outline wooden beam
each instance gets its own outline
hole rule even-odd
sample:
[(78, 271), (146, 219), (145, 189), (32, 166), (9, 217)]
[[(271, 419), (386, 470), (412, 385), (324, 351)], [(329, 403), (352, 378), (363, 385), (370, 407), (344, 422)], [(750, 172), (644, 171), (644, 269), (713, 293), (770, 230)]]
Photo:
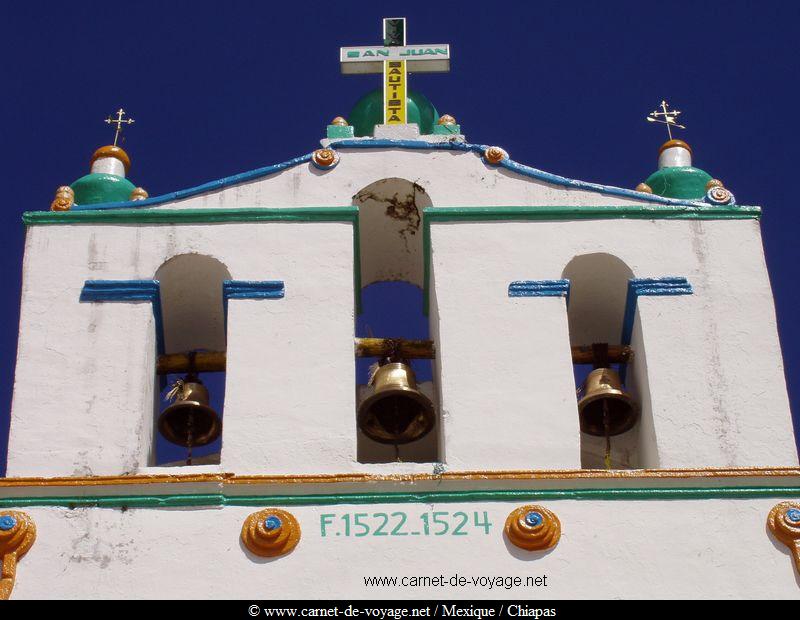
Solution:
[(412, 340), (384, 338), (355, 338), (355, 356), (360, 357), (385, 357), (395, 352), (401, 357), (408, 359), (435, 359), (435, 346), (432, 340)]
[[(633, 359), (633, 351), (630, 346), (616, 345), (608, 345), (608, 359), (609, 363), (627, 363)], [(573, 364), (593, 364), (593, 352), (592, 345), (576, 345), (571, 347)]]
[[(355, 338), (355, 357), (386, 357), (396, 350), (399, 356), (408, 359), (435, 359), (435, 346), (432, 340), (416, 340), (373, 338)], [(160, 375), (186, 373), (189, 369), (189, 353), (178, 353), (158, 356), (156, 372)], [(226, 353), (222, 351), (204, 351), (195, 353), (195, 371), (200, 372), (217, 372), (226, 370)], [(613, 363), (627, 363), (633, 359), (633, 351), (630, 346), (616, 345), (608, 345), (608, 362)], [(577, 364), (593, 364), (592, 345), (572, 345), (572, 363)]]
[[(177, 353), (158, 356), (156, 371), (158, 375), (187, 373), (189, 369), (189, 353)], [(195, 370), (198, 372), (210, 372), (225, 371), (226, 367), (226, 352), (222, 351), (204, 351), (195, 353)]]
[[(435, 346), (432, 340), (414, 340), (371, 338), (356, 338), (356, 357), (382, 357), (390, 354), (396, 341), (399, 345), (398, 354), (408, 359), (435, 359)], [(627, 363), (633, 358), (633, 351), (629, 346), (617, 345), (608, 345), (608, 362), (613, 363)], [(573, 364), (593, 364), (593, 350), (591, 345), (577, 345), (571, 347)]]

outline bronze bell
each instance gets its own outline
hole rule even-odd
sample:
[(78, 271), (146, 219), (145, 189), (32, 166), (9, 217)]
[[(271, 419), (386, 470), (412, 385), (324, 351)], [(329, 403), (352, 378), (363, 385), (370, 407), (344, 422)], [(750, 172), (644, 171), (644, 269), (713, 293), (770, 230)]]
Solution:
[[(637, 421), (639, 413), (638, 408), (630, 394), (623, 389), (621, 379), (616, 371), (610, 368), (596, 368), (590, 372), (579, 391), (583, 395), (578, 404), (581, 431), (594, 436), (614, 436), (625, 432), (631, 429)], [(608, 425), (606, 429), (606, 416)]]
[(374, 386), (374, 392), (359, 405), (357, 419), (359, 428), (371, 439), (377, 442), (387, 444), (404, 444), (418, 440), (430, 432), (435, 424), (434, 406), (430, 399), (418, 390), (415, 375), (410, 365), (404, 362), (388, 362), (379, 367), (370, 379), (369, 384)]
[(175, 399), (173, 403), (163, 411), (158, 420), (158, 428), (162, 435), (170, 442), (188, 448), (207, 445), (217, 439), (221, 433), (221, 422), (215, 410), (209, 406), (209, 396), (208, 391), (199, 378), (190, 375), (176, 385), (170, 394), (174, 394)]

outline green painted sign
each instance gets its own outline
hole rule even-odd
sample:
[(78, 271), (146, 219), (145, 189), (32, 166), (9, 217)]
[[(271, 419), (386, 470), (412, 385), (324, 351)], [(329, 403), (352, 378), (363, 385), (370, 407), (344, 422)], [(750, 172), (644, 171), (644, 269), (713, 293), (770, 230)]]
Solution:
[(424, 57), (428, 56), (449, 59), (449, 46), (445, 45), (439, 45), (435, 46), (407, 46), (385, 47), (365, 47), (341, 48), (341, 62), (346, 62), (371, 61), (385, 59), (406, 59), (416, 57)]

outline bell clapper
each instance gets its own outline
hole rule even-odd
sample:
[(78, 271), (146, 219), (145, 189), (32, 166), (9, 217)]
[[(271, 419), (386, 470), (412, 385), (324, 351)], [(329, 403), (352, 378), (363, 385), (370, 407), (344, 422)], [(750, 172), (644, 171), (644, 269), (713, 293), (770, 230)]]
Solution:
[[(187, 445), (187, 454), (186, 465), (192, 465), (192, 449), (194, 442), (193, 430), (194, 414), (189, 412), (186, 423)], [(198, 380), (196, 376), (189, 374), (190, 380), (195, 382)]]
[(193, 437), (192, 433), (193, 421), (193, 414), (189, 414), (187, 421), (187, 443), (188, 443), (186, 464), (191, 466), (192, 462), (192, 453)]
[[(389, 343), (391, 347), (391, 351), (389, 355), (381, 361), (381, 364), (396, 363), (404, 363), (410, 365), (408, 361), (401, 358), (399, 354), (399, 341), (394, 339), (390, 339)], [(395, 462), (401, 462), (399, 444), (395, 442), (394, 446), (395, 450)], [(398, 402), (394, 401), (395, 419), (399, 419), (400, 415)], [(395, 429), (395, 431), (399, 436), (399, 429)]]
[[(186, 465), (189, 466), (192, 464), (192, 450), (194, 442), (194, 413), (190, 410), (187, 416), (186, 425), (186, 430), (187, 454)], [(196, 383), (200, 382), (196, 369), (196, 351), (189, 351), (188, 358), (188, 374), (184, 383), (189, 382)]]
[(611, 469), (611, 454), (610, 431), (610, 419), (608, 409), (608, 401), (603, 401), (603, 418), (605, 437), (606, 442), (605, 445), (605, 465), (606, 469)]

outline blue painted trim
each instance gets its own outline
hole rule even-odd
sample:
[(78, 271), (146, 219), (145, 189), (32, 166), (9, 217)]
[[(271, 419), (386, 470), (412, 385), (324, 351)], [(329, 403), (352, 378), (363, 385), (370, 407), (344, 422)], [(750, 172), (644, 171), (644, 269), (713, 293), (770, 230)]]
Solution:
[[(573, 179), (550, 173), (522, 164), (507, 158), (492, 166), (502, 167), (527, 177), (572, 189), (580, 189), (610, 195), (614, 195), (632, 198), (642, 202), (676, 205), (705, 206), (709, 205), (702, 198), (695, 201), (690, 201), (663, 197), (628, 189), (609, 186)], [(434, 142), (407, 140), (377, 139), (354, 139), (333, 141), (329, 148), (395, 148), (429, 150), (448, 150), (477, 153), (482, 156), (488, 145), (474, 144), (463, 142)]]
[(309, 153), (281, 163), (226, 177), (197, 186), (142, 200), (117, 203), (110, 203), (79, 205), (74, 205), (70, 211), (98, 210), (131, 208), (145, 208), (191, 197), (208, 192), (214, 191), (256, 179), (262, 178), (310, 161), (313, 154)]
[[(693, 294), (693, 288), (685, 277), (663, 277), (661, 278), (633, 278), (629, 280), (621, 339), (621, 345), (629, 345), (631, 340), (637, 305), (638, 296), (672, 296)], [(627, 364), (620, 367), (620, 376), (624, 383), (626, 375)]]
[(621, 344), (626, 345), (630, 344), (637, 305), (638, 296), (665, 296), (688, 295), (693, 293), (693, 288), (685, 277), (664, 277), (662, 278), (634, 278), (629, 280), (621, 340)]
[[(281, 163), (226, 177), (194, 187), (165, 194), (138, 201), (84, 205), (74, 205), (71, 211), (122, 209), (143, 209), (217, 190), (268, 176), (311, 161), (312, 152)], [(662, 197), (632, 190), (571, 179), (543, 171), (505, 158), (496, 165), (526, 177), (569, 188), (631, 198), (643, 203), (652, 203), (672, 205), (709, 206), (704, 200), (690, 201)], [(481, 156), (488, 146), (463, 142), (430, 142), (419, 140), (400, 140), (365, 138), (358, 139), (339, 139), (331, 142), (330, 148), (354, 148), (381, 149), (392, 148), (426, 150), (445, 150), (476, 153)]]
[(163, 321), (160, 293), (160, 283), (156, 280), (86, 280), (79, 298), (80, 302), (132, 302), (143, 301), (151, 303), (155, 324), (157, 350), (159, 354), (164, 354), (164, 344)]
[(159, 282), (155, 280), (86, 280), (80, 295), (80, 302), (125, 301), (150, 301), (159, 296)]
[(279, 299), (284, 297), (285, 289), (283, 281), (251, 281), (225, 280), (223, 283), (223, 296), (225, 300), (230, 299)]
[(282, 299), (285, 294), (285, 287), (283, 281), (254, 281), (224, 280), (222, 288), (224, 311), (224, 319), (227, 333), (228, 299)]
[(570, 282), (567, 278), (557, 280), (519, 281), (514, 281), (509, 284), (508, 293), (508, 297), (566, 297), (568, 303), (570, 288)]

